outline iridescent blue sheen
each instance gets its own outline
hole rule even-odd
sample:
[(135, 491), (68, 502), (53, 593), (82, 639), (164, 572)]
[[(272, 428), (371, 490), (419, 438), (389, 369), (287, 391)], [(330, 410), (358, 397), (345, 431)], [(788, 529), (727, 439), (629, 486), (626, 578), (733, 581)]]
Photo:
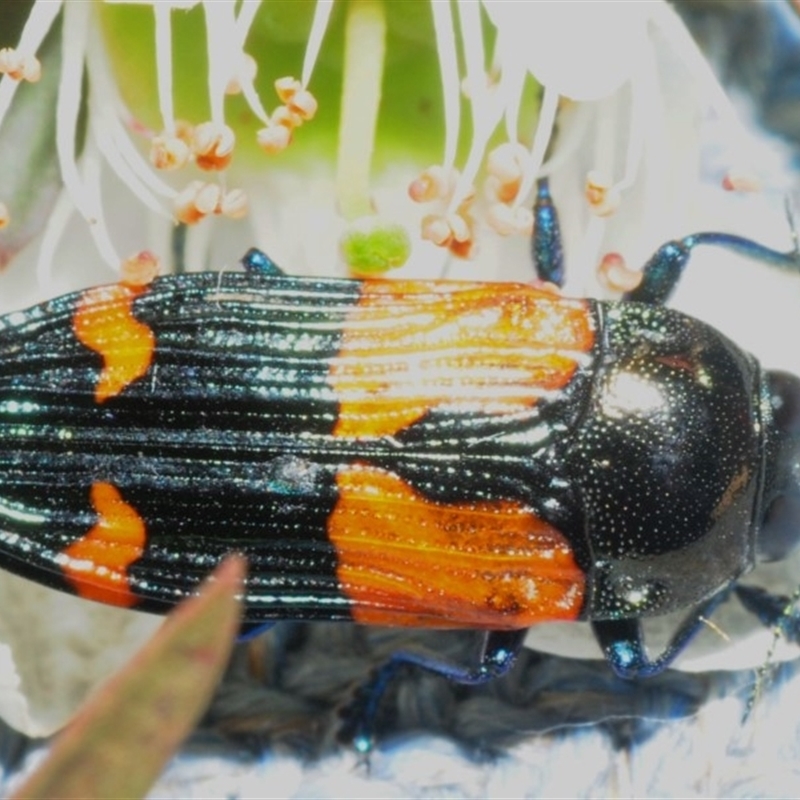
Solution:
[(549, 188), (549, 181), (545, 178), (540, 178), (537, 185), (537, 192), (534, 208), (534, 228), (532, 240), (532, 252), (535, 270), (540, 280), (550, 282), (558, 286), (563, 286), (564, 274), (563, 249), (557, 211), (553, 203)]

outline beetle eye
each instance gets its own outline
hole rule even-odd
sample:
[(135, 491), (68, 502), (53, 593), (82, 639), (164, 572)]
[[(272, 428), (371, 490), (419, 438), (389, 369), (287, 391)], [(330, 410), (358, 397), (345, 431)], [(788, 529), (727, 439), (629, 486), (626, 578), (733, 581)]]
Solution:
[(792, 493), (784, 492), (776, 495), (768, 507), (764, 519), (763, 525), (758, 538), (758, 557), (760, 561), (776, 561), (784, 559), (788, 556), (800, 540), (800, 496), (796, 490)]
[(772, 415), (771, 423), (767, 427), (766, 435), (768, 464), (764, 492), (764, 515), (757, 546), (759, 561), (772, 561), (784, 559), (800, 541), (800, 379), (787, 373), (779, 372), (768, 372), (766, 378)]
[(800, 433), (800, 379), (788, 373), (773, 371), (769, 371), (766, 377), (769, 390), (774, 422), (780, 437), (797, 437)]

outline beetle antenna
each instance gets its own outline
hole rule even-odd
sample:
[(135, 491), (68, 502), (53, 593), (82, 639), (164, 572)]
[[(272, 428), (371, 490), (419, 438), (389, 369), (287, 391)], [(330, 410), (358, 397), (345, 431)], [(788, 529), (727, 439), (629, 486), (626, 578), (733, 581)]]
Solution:
[(779, 251), (744, 237), (733, 234), (718, 232), (700, 232), (686, 236), (679, 240), (670, 241), (660, 247), (644, 266), (642, 280), (638, 287), (624, 295), (625, 300), (661, 305), (669, 298), (688, 262), (694, 248), (699, 245), (711, 245), (725, 248), (778, 268), (794, 272), (800, 271), (800, 259), (795, 229), (792, 224), (794, 248), (787, 252)]
[(779, 639), (783, 637), (789, 640), (797, 637), (797, 630), (793, 634), (791, 630), (793, 613), (795, 608), (800, 600), (800, 586), (799, 584), (790, 597), (786, 598), (782, 611), (771, 626), (773, 635), (772, 640), (764, 661), (757, 669), (755, 678), (742, 720), (742, 725), (747, 721), (761, 695), (762, 691), (769, 681), (775, 668), (774, 658)]
[(792, 241), (794, 246), (793, 251), (794, 257), (796, 262), (800, 263), (800, 242), (798, 239), (798, 233), (796, 223), (796, 215), (791, 196), (787, 194), (784, 199), (784, 206), (785, 212), (791, 233)]

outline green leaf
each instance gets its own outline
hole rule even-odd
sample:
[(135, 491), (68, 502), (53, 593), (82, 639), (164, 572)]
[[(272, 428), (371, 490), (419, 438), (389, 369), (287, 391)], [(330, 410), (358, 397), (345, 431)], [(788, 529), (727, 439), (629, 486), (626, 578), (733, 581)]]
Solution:
[(144, 797), (207, 707), (229, 657), (239, 626), (241, 608), (239, 600), (245, 571), (245, 559), (234, 555), (225, 561), (203, 585), (199, 594), (176, 609), (147, 645), (129, 663), (96, 692), (56, 740), (44, 763), (18, 788), (11, 798), (80, 798), (87, 799)]

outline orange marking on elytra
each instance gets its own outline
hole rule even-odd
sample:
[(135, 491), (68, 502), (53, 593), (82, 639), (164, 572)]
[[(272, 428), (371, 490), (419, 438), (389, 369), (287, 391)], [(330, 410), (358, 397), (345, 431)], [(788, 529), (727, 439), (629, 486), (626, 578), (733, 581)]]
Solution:
[(417, 421), (432, 409), (443, 406), (466, 413), (513, 414), (531, 408), (543, 393), (563, 388), (573, 377), (580, 357), (594, 346), (594, 322), (585, 302), (561, 298), (526, 285), (474, 283), (364, 280), (359, 301), (346, 318), (339, 354), (331, 363), (329, 379), (341, 406), (333, 435), (341, 437), (373, 437), (393, 435)]
[(586, 581), (565, 536), (518, 501), (504, 500), (442, 504), (425, 498), (392, 472), (359, 464), (341, 469), (336, 476), (339, 498), (328, 521), (328, 537), (337, 550), (337, 577), (343, 592), (354, 604), (352, 615), (359, 623), (409, 626), (520, 629), (545, 620), (573, 620), (580, 614)]
[(79, 596), (112, 605), (127, 607), (134, 605), (136, 598), (130, 587), (127, 570), (142, 555), (146, 542), (146, 525), (135, 509), (124, 501), (119, 491), (110, 483), (99, 482), (92, 485), (90, 493), (91, 502), (99, 518), (97, 524), (83, 537), (62, 551), (67, 560), (62, 567), (65, 576)]
[(121, 283), (87, 290), (80, 298), (73, 319), (73, 330), (79, 341), (87, 347), (101, 355), (104, 363), (95, 389), (95, 398), (99, 404), (119, 394), (131, 383), (145, 374), (152, 361), (155, 344), (155, 338), (151, 329), (133, 316), (132, 305), (134, 298), (145, 289)]

